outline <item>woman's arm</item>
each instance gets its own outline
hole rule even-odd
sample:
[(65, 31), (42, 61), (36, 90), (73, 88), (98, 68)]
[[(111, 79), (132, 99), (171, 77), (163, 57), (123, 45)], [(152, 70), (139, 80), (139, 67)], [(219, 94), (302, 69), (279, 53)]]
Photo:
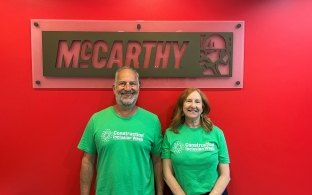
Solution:
[(216, 183), (213, 188), (211, 192), (210, 191), (210, 195), (221, 195), (223, 193), (227, 186), (230, 180), (230, 171), (229, 164), (219, 164), (218, 166), (218, 170), (220, 175), (216, 182)]
[(179, 184), (176, 179), (173, 175), (172, 165), (171, 163), (171, 159), (163, 159), (163, 169), (164, 179), (170, 189), (174, 195), (185, 195), (185, 193)]

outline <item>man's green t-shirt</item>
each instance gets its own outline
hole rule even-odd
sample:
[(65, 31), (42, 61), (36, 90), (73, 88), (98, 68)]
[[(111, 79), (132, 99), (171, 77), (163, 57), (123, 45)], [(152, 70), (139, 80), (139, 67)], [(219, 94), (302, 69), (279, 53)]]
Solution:
[(109, 107), (94, 114), (89, 121), (78, 146), (78, 148), (86, 152), (97, 156), (96, 195), (118, 195), (122, 194), (141, 195), (150, 195), (155, 193), (154, 186), (154, 174), (151, 154), (161, 154), (162, 137), (159, 119), (156, 115), (141, 108), (138, 108), (135, 114), (130, 117), (121, 117), (116, 114), (113, 107)]
[(166, 130), (163, 143), (162, 156), (163, 159), (171, 159), (175, 177), (180, 185), (187, 195), (197, 195), (206, 193), (211, 191), (219, 175), (217, 168), (219, 163), (227, 164), (230, 162), (226, 143), (223, 132), (217, 126), (213, 126), (213, 131), (207, 132), (202, 128), (190, 128), (184, 124), (179, 129), (179, 133), (175, 133), (169, 129)]

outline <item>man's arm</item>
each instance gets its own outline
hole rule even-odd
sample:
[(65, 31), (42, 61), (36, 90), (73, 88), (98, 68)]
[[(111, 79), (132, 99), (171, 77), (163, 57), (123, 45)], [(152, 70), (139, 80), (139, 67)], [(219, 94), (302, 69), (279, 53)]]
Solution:
[(153, 154), (152, 157), (154, 167), (154, 171), (156, 186), (156, 194), (159, 195), (163, 195), (164, 183), (163, 179), (162, 164), (161, 158), (159, 154), (157, 155)]
[(88, 153), (84, 153), (81, 164), (80, 179), (80, 194), (83, 195), (89, 195), (93, 177), (94, 171), (95, 155), (90, 154)]

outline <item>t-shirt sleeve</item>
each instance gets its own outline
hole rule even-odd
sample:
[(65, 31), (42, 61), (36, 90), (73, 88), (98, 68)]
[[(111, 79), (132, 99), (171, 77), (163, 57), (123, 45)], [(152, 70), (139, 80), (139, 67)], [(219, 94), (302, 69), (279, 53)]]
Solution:
[(78, 145), (78, 149), (79, 149), (85, 152), (92, 154), (96, 154), (96, 148), (94, 138), (94, 124), (92, 116), (91, 118), (87, 124), (83, 134), (80, 141)]
[[(162, 159), (169, 159), (171, 158), (170, 151), (170, 145), (168, 140), (168, 136), (167, 133), (165, 133), (163, 142), (162, 147)], [(166, 131), (168, 131), (167, 129)]]
[(221, 129), (219, 132), (219, 137), (218, 135), (219, 139), (219, 162), (223, 164), (227, 164), (230, 163), (229, 154), (228, 155), (228, 150), (224, 134)]
[(154, 131), (155, 133), (153, 146), (151, 152), (153, 154), (160, 154), (161, 152), (161, 150), (163, 138), (161, 130), (161, 125), (159, 120), (157, 116), (157, 119), (155, 121), (155, 126)]

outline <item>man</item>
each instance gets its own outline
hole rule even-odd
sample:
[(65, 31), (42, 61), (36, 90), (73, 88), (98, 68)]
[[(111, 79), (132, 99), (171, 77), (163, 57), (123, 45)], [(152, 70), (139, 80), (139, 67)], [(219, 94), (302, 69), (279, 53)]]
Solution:
[(82, 160), (80, 176), (80, 183), (81, 195), (89, 195), (93, 176), (95, 172), (95, 164), (97, 169), (95, 186), (97, 195), (121, 195), (125, 194), (134, 195), (148, 195), (155, 194), (154, 183), (154, 176), (157, 195), (163, 194), (163, 185), (162, 168), (160, 155), (161, 151), (162, 137), (159, 119), (156, 115), (136, 105), (140, 89), (139, 74), (134, 70), (128, 67), (122, 67), (116, 71), (113, 89), (115, 96), (116, 104), (94, 114), (89, 121), (78, 146), (84, 153)]

